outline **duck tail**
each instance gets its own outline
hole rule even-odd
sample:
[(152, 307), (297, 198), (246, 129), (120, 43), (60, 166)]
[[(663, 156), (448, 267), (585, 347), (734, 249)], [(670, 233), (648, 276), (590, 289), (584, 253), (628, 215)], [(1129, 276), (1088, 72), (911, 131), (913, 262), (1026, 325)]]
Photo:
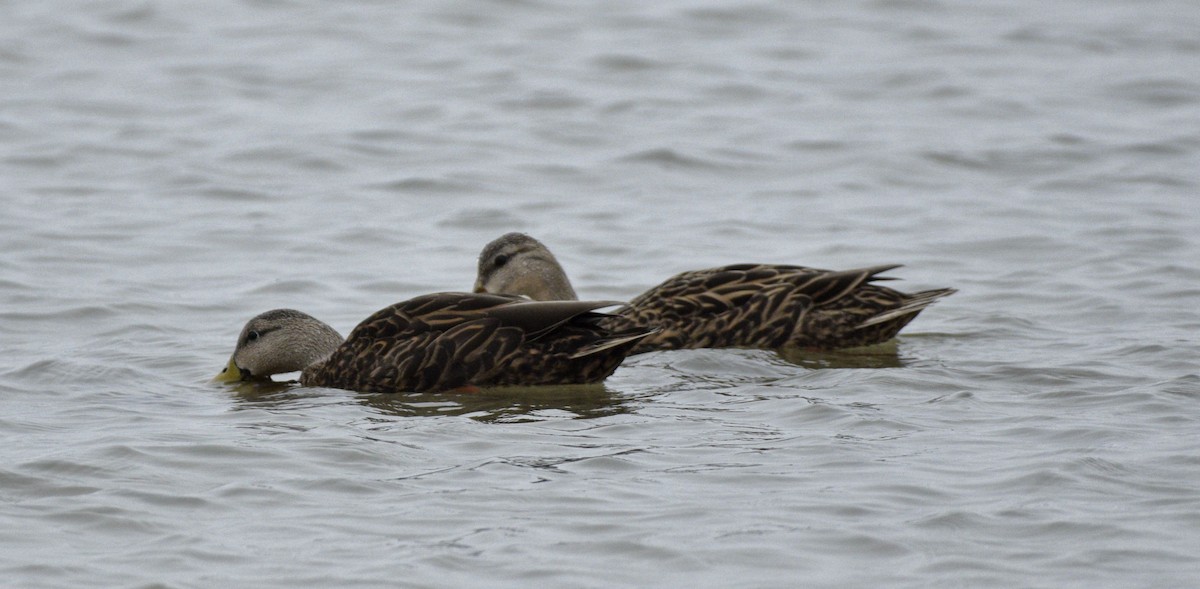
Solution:
[(635, 333), (628, 333), (611, 336), (592, 343), (581, 348), (571, 355), (572, 359), (583, 357), (622, 346), (633, 344), (651, 335), (658, 333), (661, 329), (657, 327), (649, 330), (639, 331)]
[(857, 329), (888, 322), (898, 318), (915, 315), (938, 300), (955, 293), (958, 289), (950, 288), (944, 288), (917, 292), (907, 296), (900, 306), (887, 310), (868, 319), (858, 325)]

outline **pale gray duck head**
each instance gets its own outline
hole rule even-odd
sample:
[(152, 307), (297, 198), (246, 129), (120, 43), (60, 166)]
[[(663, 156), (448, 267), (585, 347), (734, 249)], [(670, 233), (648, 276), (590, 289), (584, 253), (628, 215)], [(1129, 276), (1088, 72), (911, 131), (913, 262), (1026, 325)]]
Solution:
[(577, 295), (559, 262), (546, 246), (529, 235), (514, 232), (506, 234), (486, 245), (479, 256), (475, 292), (524, 296), (534, 300), (578, 300)]

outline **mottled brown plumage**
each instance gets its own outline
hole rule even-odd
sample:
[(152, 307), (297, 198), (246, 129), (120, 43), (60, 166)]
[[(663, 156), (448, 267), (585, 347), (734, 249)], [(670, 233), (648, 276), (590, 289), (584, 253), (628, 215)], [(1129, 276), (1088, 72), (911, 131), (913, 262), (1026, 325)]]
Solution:
[[(939, 289), (907, 294), (873, 283), (889, 279), (878, 275), (900, 266), (890, 265), (842, 271), (833, 271), (787, 265), (741, 264), (680, 273), (633, 299), (606, 322), (611, 327), (655, 326), (661, 331), (641, 341), (631, 353), (684, 348), (802, 348), (827, 350), (875, 344), (892, 338), (925, 307), (956, 290)], [(550, 276), (569, 285), (564, 271), (542, 243), (525, 234), (509, 233), (487, 245), (480, 256), (475, 291), (521, 295), (537, 299), (574, 298), (574, 291), (549, 288), (546, 282), (530, 277)]]
[(322, 386), (367, 392), (422, 392), (455, 389), (463, 387), (516, 386), (596, 383), (610, 375), (638, 341), (654, 332), (650, 328), (608, 328), (603, 321), (609, 317), (594, 310), (620, 303), (604, 301), (563, 301), (535, 302), (512, 296), (463, 293), (441, 293), (422, 296), (384, 308), (360, 323), (344, 341), (328, 325), (297, 311), (276, 309), (253, 318), (244, 328), (232, 358), (218, 380), (242, 380), (301, 370), (300, 383), (309, 386)]

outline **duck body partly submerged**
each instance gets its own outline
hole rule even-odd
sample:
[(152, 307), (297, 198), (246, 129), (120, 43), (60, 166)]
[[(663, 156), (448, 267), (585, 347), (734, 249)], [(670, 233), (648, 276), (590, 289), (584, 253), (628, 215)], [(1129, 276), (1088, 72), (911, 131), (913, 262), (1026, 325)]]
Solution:
[(244, 380), (300, 370), (300, 384), (369, 392), (427, 392), (471, 387), (526, 386), (598, 383), (611, 374), (640, 339), (654, 331), (637, 327), (608, 326), (608, 315), (594, 311), (617, 304), (610, 301), (562, 301), (534, 302), (520, 297), (469, 293), (438, 293), (419, 297), (381, 309), (360, 323), (344, 341), (332, 328), (305, 314), (291, 310), (268, 311), (250, 320), (243, 330), (232, 358), (217, 380)]
[(615, 314), (635, 325), (657, 325), (661, 330), (639, 343), (632, 353), (656, 350), (696, 348), (795, 348), (829, 350), (876, 344), (889, 340), (931, 303), (955, 291), (949, 288), (906, 294), (871, 282), (888, 279), (878, 275), (899, 266), (889, 265), (842, 271), (832, 271), (789, 265), (740, 264), (680, 273), (637, 297)]
[[(956, 291), (950, 288), (904, 293), (874, 283), (890, 279), (879, 274), (900, 266), (888, 265), (841, 271), (833, 271), (790, 265), (738, 264), (679, 273), (633, 299), (605, 322), (611, 328), (657, 327), (659, 331), (638, 342), (631, 353), (688, 348), (793, 348), (830, 350), (876, 344), (889, 340), (931, 303)], [(475, 291), (521, 295), (540, 300), (575, 297), (564, 271), (546, 247), (530, 236), (511, 232), (487, 245), (481, 254)], [(567, 283), (567, 290), (553, 285)]]

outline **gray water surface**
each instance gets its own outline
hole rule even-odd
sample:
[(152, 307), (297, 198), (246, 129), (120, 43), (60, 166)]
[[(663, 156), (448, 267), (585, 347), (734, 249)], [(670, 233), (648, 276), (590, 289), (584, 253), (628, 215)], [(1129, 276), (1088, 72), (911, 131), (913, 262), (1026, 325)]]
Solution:
[[(12, 587), (1133, 587), (1200, 587), (1200, 5), (1188, 1), (822, 2), (395, 2), (54, 0), (0, 4), (0, 579)], [(847, 354), (783, 356), (761, 351), (697, 350), (635, 356), (602, 386), (460, 395), (378, 396), (328, 389), (212, 385), (246, 319), (267, 308), (299, 307), (345, 332), (376, 309), (423, 292), (470, 289), (478, 249), (512, 229), (547, 241), (587, 298), (629, 298), (677, 271), (752, 260), (841, 269), (896, 262), (902, 290), (956, 286), (960, 292), (927, 310), (893, 344)]]

